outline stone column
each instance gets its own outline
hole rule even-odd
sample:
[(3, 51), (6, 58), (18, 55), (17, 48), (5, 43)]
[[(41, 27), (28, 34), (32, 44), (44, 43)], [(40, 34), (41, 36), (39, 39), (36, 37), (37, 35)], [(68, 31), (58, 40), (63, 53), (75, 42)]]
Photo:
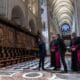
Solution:
[(74, 0), (75, 14), (74, 12), (75, 16), (75, 26), (76, 32), (79, 37), (80, 34), (80, 30), (79, 32), (80, 28), (80, 21), (79, 23), (80, 19), (80, 0)]

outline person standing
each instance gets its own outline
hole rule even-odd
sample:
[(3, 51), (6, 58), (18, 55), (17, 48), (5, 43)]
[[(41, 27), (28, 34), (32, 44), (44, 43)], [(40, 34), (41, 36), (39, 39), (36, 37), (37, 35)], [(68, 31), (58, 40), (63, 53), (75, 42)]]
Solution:
[(60, 68), (60, 61), (59, 50), (58, 43), (56, 37), (56, 35), (52, 36), (53, 40), (51, 41), (50, 46), (51, 58), (51, 67), (54, 67), (53, 71), (54, 70), (59, 70)]
[(46, 50), (45, 43), (40, 37), (38, 41), (39, 51), (39, 71), (41, 67), (43, 71), (44, 69), (45, 71), (44, 67), (44, 63), (46, 54)]
[(72, 38), (70, 43), (71, 51), (71, 67), (72, 71), (78, 71), (78, 63), (77, 50), (78, 52), (80, 42), (78, 36), (77, 38), (76, 33), (72, 33)]
[(52, 37), (52, 39), (50, 43), (50, 54), (51, 52), (50, 56), (50, 60), (51, 58), (50, 63), (50, 67), (54, 67), (55, 65), (55, 61), (56, 63), (55, 58), (55, 53), (53, 48), (54, 44), (55, 36), (54, 34)]
[(65, 61), (65, 57), (66, 47), (63, 40), (60, 36), (61, 35), (57, 34), (57, 39), (59, 47), (60, 58), (64, 68), (64, 72), (67, 72), (67, 66)]

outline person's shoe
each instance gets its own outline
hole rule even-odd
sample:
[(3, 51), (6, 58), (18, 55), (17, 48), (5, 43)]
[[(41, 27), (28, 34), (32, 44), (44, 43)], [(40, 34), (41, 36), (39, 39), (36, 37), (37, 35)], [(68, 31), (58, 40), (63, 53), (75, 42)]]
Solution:
[(42, 70), (47, 70), (44, 68), (42, 68)]
[(70, 71), (73, 73), (77, 73), (79, 71), (75, 70)]
[(60, 68), (55, 69), (58, 71), (60, 71)]
[(52, 70), (56, 71), (58, 69), (55, 68)]
[(61, 68), (55, 68), (52, 70), (57, 71), (61, 70), (59, 69)]
[(61, 71), (60, 73), (67, 73), (68, 71), (66, 69), (65, 71)]
[(68, 71), (66, 70), (63, 72), (68, 73)]

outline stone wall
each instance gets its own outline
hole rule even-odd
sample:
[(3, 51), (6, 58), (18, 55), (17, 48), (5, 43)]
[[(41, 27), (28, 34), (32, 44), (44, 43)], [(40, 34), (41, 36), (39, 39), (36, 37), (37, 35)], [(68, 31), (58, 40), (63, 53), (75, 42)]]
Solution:
[[(35, 27), (34, 28), (35, 28), (35, 33), (37, 33), (37, 31), (41, 30), (42, 27), (40, 26), (41, 25), (41, 22), (40, 21), (38, 22), (38, 20), (41, 20), (39, 19), (40, 18), (40, 12), (39, 15), (35, 15), (28, 9), (28, 7), (27, 7), (28, 3), (25, 4), (22, 0), (0, 0), (0, 16), (7, 18), (8, 20), (12, 20), (12, 12), (15, 7), (18, 7), (20, 10), (17, 9), (17, 11), (15, 10), (15, 12), (16, 14), (19, 13), (20, 16), (20, 12), (22, 12), (22, 17), (21, 20), (17, 20), (17, 19), (14, 22), (17, 21), (18, 23), (23, 23), (21, 25), (26, 28), (29, 29), (29, 21), (32, 19), (34, 21)], [(18, 22), (21, 21), (21, 22)], [(19, 12), (19, 11), (21, 11)], [(18, 12), (16, 13), (16, 12)]]

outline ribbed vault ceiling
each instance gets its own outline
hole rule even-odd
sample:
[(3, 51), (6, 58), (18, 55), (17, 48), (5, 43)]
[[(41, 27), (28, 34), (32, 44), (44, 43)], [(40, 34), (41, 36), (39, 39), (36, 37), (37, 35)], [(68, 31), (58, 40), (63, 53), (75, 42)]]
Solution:
[(72, 21), (73, 17), (73, 13), (74, 9), (73, 4), (73, 0), (52, 0), (53, 12), (53, 16), (54, 14), (57, 21), (59, 26), (60, 26), (66, 23), (67, 24), (71, 26), (72, 24), (73, 19)]

